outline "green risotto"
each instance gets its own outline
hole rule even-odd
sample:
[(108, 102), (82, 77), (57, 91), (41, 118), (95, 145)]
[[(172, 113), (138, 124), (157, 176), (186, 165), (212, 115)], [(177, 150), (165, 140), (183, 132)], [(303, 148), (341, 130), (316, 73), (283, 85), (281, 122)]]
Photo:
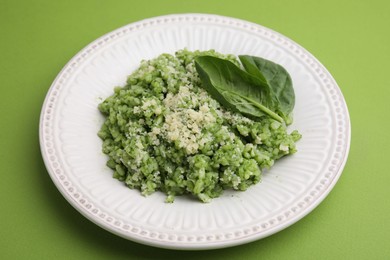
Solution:
[(279, 158), (296, 152), (295, 142), (302, 136), (296, 131), (287, 133), (286, 124), (266, 115), (256, 118), (245, 116), (241, 113), (224, 107), (204, 89), (195, 65), (195, 58), (199, 56), (209, 56), (231, 61), (234, 65), (241, 66), (237, 58), (232, 55), (223, 55), (213, 51), (196, 51), (180, 50), (173, 55), (163, 54), (152, 60), (142, 61), (140, 67), (129, 76), (125, 87), (116, 87), (113, 94), (101, 103), (98, 108), (106, 118), (98, 134), (103, 141), (103, 152), (108, 155), (107, 166), (114, 171), (113, 177), (123, 182), (130, 188), (140, 190), (143, 195), (148, 195), (158, 190), (166, 193), (166, 202), (173, 202), (176, 195), (191, 194), (203, 202), (207, 202), (221, 195), (224, 189), (244, 190), (260, 181), (262, 169), (271, 167)]

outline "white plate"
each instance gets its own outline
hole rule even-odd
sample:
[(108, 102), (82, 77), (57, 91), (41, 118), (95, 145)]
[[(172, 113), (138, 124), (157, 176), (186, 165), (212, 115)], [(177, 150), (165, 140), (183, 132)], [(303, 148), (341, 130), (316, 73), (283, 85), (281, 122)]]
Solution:
[[(81, 51), (64, 67), (51, 86), (42, 109), (40, 125), (40, 141), (42, 153), (47, 169), (54, 183), (66, 199), (87, 218), (107, 230), (125, 238), (141, 243), (159, 247), (179, 249), (206, 249), (226, 247), (245, 243), (266, 237), (291, 225), (306, 215), (320, 203), (335, 185), (346, 162), (350, 143), (350, 122), (347, 108), (339, 88), (329, 72), (307, 51), (286, 37), (262, 26), (241, 20), (213, 15), (197, 14), (179, 14), (148, 19), (122, 27), (96, 40)], [(107, 158), (101, 151), (101, 141), (96, 135), (104, 119), (96, 108), (101, 99), (112, 94), (114, 86), (124, 85), (126, 78), (139, 64), (142, 59), (151, 59), (165, 52), (172, 53), (182, 48), (206, 50), (213, 49), (223, 53), (247, 54), (265, 57), (283, 65), (291, 73), (296, 93), (296, 106), (294, 112), (294, 122), (290, 129), (298, 129), (304, 137), (297, 143), (298, 153), (278, 161), (274, 167), (263, 175), (262, 182), (243, 192), (226, 191), (222, 196), (205, 205), (185, 196), (177, 197), (173, 204), (164, 203), (165, 195), (159, 192), (145, 198), (137, 191), (126, 188), (124, 184), (112, 178), (112, 171), (105, 166)]]

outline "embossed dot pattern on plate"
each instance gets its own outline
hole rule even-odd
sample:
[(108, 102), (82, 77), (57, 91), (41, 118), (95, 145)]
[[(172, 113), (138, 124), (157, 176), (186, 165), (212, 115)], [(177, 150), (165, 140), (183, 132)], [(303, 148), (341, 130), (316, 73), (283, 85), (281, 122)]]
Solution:
[[(287, 227), (302, 218), (320, 203), (335, 185), (343, 169), (348, 155), (350, 142), (350, 121), (346, 104), (339, 88), (329, 72), (307, 51), (286, 37), (265, 27), (245, 21), (221, 16), (200, 14), (182, 14), (153, 18), (127, 25), (99, 38), (81, 51), (65, 66), (51, 86), (42, 109), (40, 125), (40, 140), (43, 157), (52, 180), (66, 199), (85, 216), (103, 228), (127, 239), (154, 246), (179, 249), (206, 249), (226, 247), (245, 243), (266, 237)], [(289, 129), (298, 129), (304, 137), (297, 144), (299, 152), (292, 156), (284, 158), (270, 170), (264, 172), (262, 182), (243, 192), (227, 192), (207, 205), (179, 196), (173, 204), (164, 204), (164, 195), (159, 192), (145, 198), (137, 191), (128, 189), (121, 183), (111, 177), (112, 173), (105, 165), (106, 158), (101, 151), (101, 142), (96, 134), (103, 120), (97, 109), (99, 102), (112, 93), (114, 86), (123, 85), (128, 75), (136, 68), (142, 59), (151, 59), (162, 53), (171, 53), (186, 47), (190, 49), (214, 49), (222, 53), (245, 54), (261, 56), (282, 64), (291, 73), (296, 93), (296, 106), (294, 112), (294, 122)]]

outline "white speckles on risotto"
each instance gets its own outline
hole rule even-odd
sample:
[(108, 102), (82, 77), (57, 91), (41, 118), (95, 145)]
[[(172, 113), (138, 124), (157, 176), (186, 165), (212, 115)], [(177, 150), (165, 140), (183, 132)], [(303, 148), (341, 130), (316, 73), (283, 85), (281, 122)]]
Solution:
[(167, 194), (166, 202), (173, 202), (175, 195), (192, 194), (202, 201), (207, 202), (218, 196), (226, 189), (244, 190), (260, 181), (261, 169), (271, 167), (276, 159), (296, 151), (295, 142), (301, 137), (297, 131), (287, 134), (286, 127), (266, 117), (259, 121), (255, 121), (240, 114), (231, 112), (225, 109), (202, 88), (194, 63), (194, 58), (199, 55), (210, 55), (230, 60), (237, 65), (240, 65), (234, 55), (223, 55), (211, 50), (206, 52), (181, 50), (174, 55), (163, 54), (155, 59), (141, 62), (140, 67), (129, 76), (126, 87), (115, 89), (115, 93), (99, 105), (99, 109), (107, 118), (98, 134), (103, 141), (103, 152), (108, 155), (107, 166), (114, 170), (114, 178), (124, 182), (128, 187), (139, 189), (144, 196), (159, 190)]

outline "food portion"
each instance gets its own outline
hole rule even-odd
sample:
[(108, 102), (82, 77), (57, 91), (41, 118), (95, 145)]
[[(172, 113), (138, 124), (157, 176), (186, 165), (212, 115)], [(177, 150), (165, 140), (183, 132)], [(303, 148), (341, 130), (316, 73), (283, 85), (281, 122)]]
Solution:
[(108, 155), (107, 166), (114, 170), (113, 176), (133, 189), (139, 189), (143, 195), (148, 195), (158, 190), (167, 194), (166, 201), (173, 202), (176, 195), (191, 194), (203, 202), (208, 202), (213, 198), (220, 196), (225, 189), (244, 190), (260, 181), (262, 169), (271, 167), (279, 158), (296, 152), (295, 142), (302, 137), (297, 131), (287, 132), (287, 125), (293, 121), (291, 115), (295, 100), (290, 76), (281, 66), (258, 57), (225, 55), (212, 51), (196, 51), (180, 50), (173, 55), (163, 54), (152, 60), (142, 61), (140, 67), (129, 76), (125, 87), (116, 87), (113, 94), (99, 105), (99, 110), (107, 117), (98, 134), (103, 141), (103, 152)]

